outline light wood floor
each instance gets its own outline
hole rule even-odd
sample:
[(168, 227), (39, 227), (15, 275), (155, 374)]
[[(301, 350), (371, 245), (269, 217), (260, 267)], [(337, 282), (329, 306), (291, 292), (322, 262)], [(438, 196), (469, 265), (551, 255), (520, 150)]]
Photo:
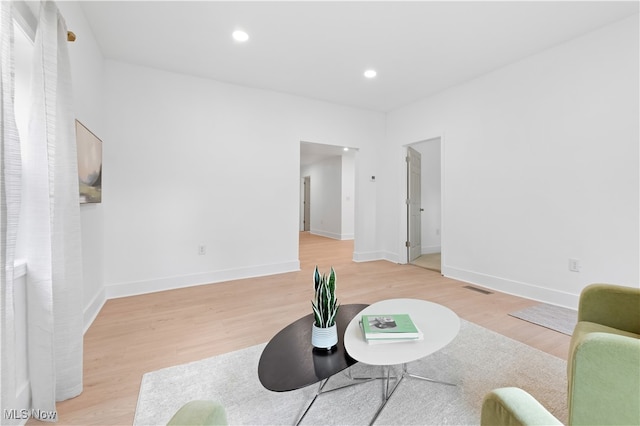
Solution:
[[(507, 314), (537, 303), (532, 301), (500, 293), (486, 295), (464, 288), (468, 284), (442, 277), (439, 273), (411, 265), (400, 265), (384, 261), (352, 263), (353, 241), (337, 241), (301, 232), (300, 241), (301, 271), (273, 276), (207, 285), (138, 296), (109, 300), (85, 335), (84, 348), (84, 392), (74, 399), (58, 403), (59, 424), (105, 424), (123, 425), (132, 423), (141, 379), (146, 372), (208, 357), (265, 342), (287, 324), (311, 311), (312, 273), (316, 263), (323, 272), (333, 265), (337, 273), (338, 297), (341, 303), (372, 303), (386, 298), (409, 297), (427, 299), (447, 306), (463, 318), (566, 360), (570, 337), (511, 317)], [(28, 424), (38, 424), (32, 420)]]
[(441, 272), (441, 253), (431, 253), (429, 254), (424, 254), (413, 260), (409, 263), (418, 266), (435, 271)]

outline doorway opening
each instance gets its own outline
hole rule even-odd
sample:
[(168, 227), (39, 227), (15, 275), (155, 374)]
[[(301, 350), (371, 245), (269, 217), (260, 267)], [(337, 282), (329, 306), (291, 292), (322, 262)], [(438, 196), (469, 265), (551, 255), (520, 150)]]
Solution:
[(355, 240), (355, 196), (356, 188), (355, 177), (356, 149), (348, 147), (300, 141), (300, 217), (299, 230), (304, 232), (339, 240)]
[(442, 215), (441, 138), (439, 137), (415, 143), (407, 147), (407, 253), (407, 262), (411, 264), (440, 272), (442, 271)]

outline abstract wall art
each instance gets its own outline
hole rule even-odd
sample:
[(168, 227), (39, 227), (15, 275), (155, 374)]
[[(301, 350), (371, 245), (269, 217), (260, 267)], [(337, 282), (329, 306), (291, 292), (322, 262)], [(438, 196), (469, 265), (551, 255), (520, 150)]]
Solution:
[(101, 203), (102, 199), (102, 141), (79, 121), (76, 119), (76, 133), (78, 164), (80, 199), (80, 203)]

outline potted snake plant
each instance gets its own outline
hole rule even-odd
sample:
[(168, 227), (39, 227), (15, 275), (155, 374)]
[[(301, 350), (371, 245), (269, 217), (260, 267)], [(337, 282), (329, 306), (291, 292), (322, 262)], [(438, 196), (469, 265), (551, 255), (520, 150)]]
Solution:
[(329, 350), (337, 344), (338, 338), (337, 334), (336, 317), (339, 307), (336, 295), (336, 275), (332, 266), (329, 275), (320, 274), (316, 265), (313, 278), (315, 295), (312, 305), (314, 317), (314, 322), (312, 328), (312, 344), (314, 347)]

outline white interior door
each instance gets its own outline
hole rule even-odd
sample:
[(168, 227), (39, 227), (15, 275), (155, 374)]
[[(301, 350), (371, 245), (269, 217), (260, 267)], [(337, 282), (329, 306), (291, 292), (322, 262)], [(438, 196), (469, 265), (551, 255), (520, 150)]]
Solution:
[(421, 155), (419, 152), (408, 146), (406, 159), (407, 163), (407, 239), (406, 245), (408, 249), (408, 262), (412, 261), (421, 255)]

